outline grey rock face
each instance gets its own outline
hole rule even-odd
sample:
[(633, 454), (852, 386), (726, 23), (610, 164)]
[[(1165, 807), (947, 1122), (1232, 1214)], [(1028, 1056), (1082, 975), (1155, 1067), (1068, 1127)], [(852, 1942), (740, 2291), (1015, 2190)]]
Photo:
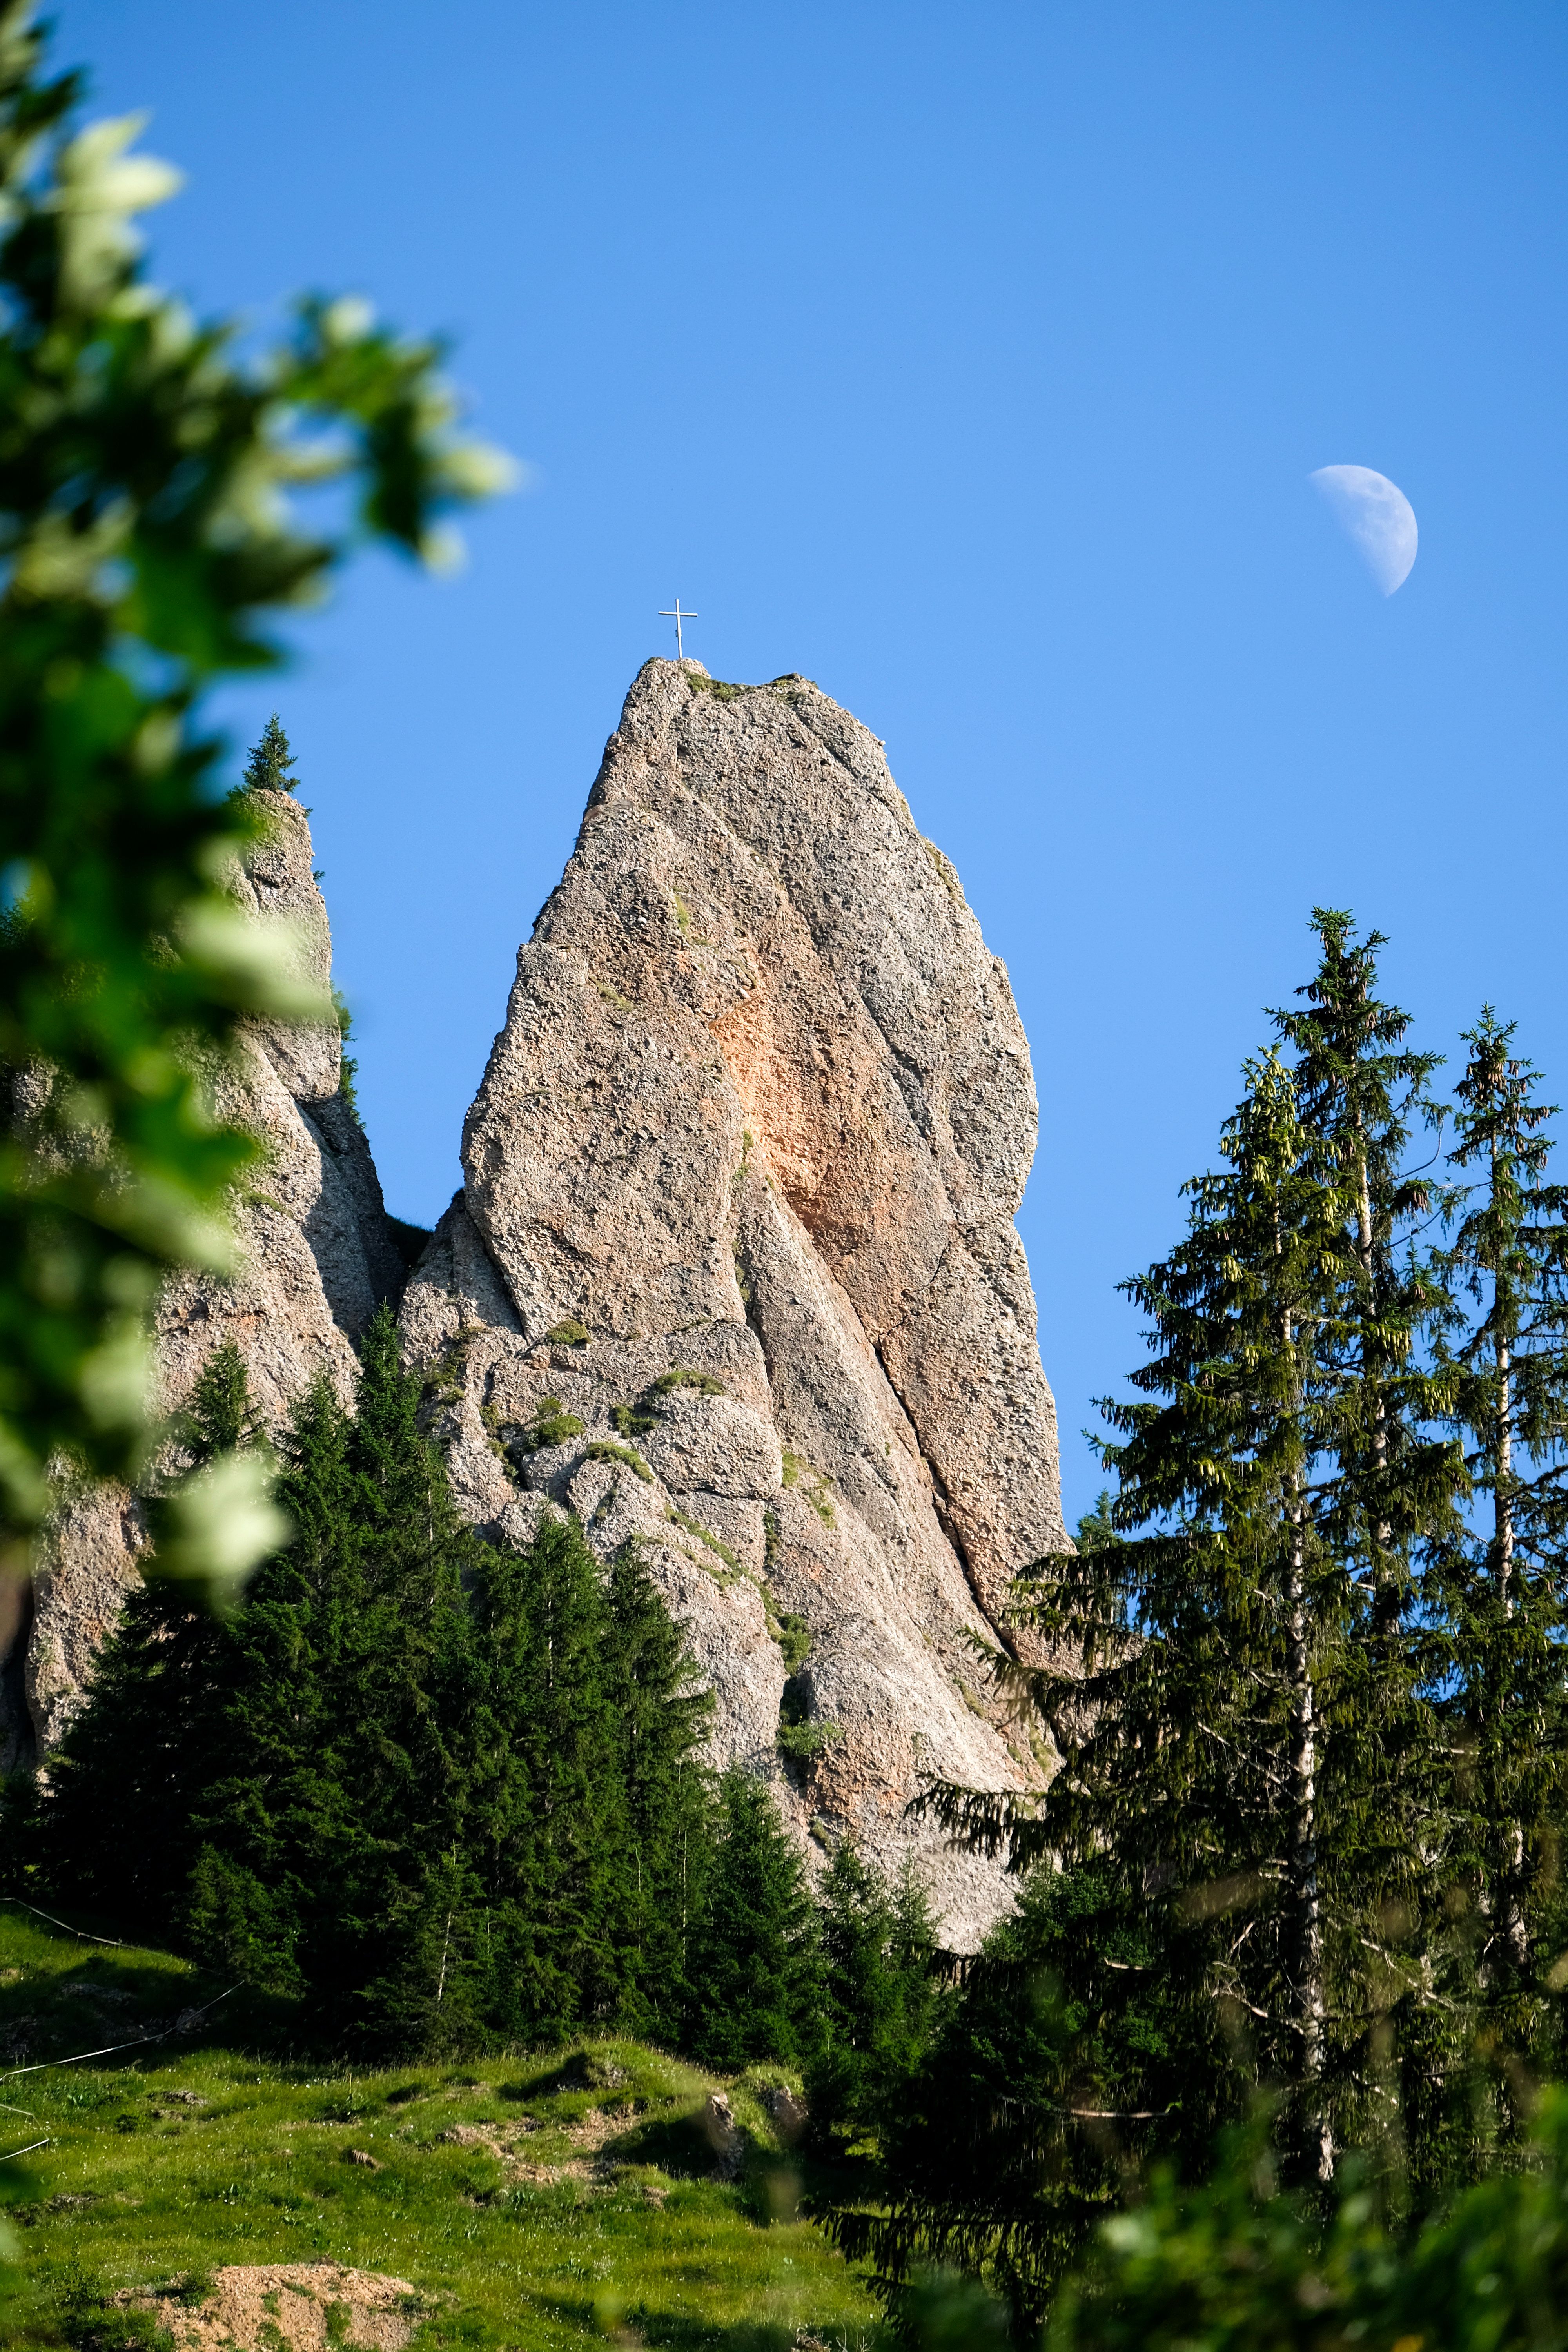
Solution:
[[(410, 1359), (442, 1375), (444, 1433), (464, 1509), (480, 1525), (523, 1535), (551, 1511), (575, 1510), (602, 1557), (636, 1539), (719, 1700), (714, 1751), (771, 1778), (801, 1833), (847, 1832), (889, 1868), (913, 1853), (957, 1949), (974, 1943), (1006, 1899), (994, 1868), (947, 1851), (903, 1816), (924, 1769), (994, 1788), (1035, 1786), (1047, 1762), (985, 1696), (972, 1637), (993, 1639), (1012, 1576), (1062, 1541), (1054, 1409), (1037, 1357), (1033, 1295), (1015, 1222), (1038, 1124), (1027, 1050), (1003, 966), (988, 951), (947, 859), (918, 833), (875, 738), (804, 679), (718, 688), (698, 665), (652, 661), (637, 677), (592, 792), (574, 855), (521, 953), (506, 1020), (464, 1131), (465, 1183), (407, 1289), (402, 1321)], [(798, 1724), (780, 1756), (780, 1700)]]
[[(157, 1364), (163, 1406), (177, 1410), (211, 1352), (229, 1339), (239, 1346), (262, 1416), (275, 1427), (312, 1378), (324, 1373), (346, 1400), (352, 1392), (354, 1338), (381, 1299), (398, 1297), (404, 1272), (364, 1134), (340, 1088), (342, 1044), (336, 1024), (247, 1024), (235, 1066), (219, 1081), (220, 1110), (261, 1138), (266, 1156), (248, 1171), (235, 1213), (240, 1246), (237, 1269), (226, 1279), (185, 1276), (168, 1286), (157, 1315)], [(100, 1486), (64, 1499), (45, 1540), (31, 1601), (8, 1671), (0, 1668), (0, 1756), (48, 1751), (78, 1701), (94, 1654), (137, 1576), (136, 1559), (144, 1539), (137, 1503), (121, 1489)], [(289, 794), (261, 793), (267, 829), (232, 880), (239, 898), (258, 921), (289, 921), (301, 969), (324, 988), (331, 978), (331, 940), (325, 907), (313, 875), (310, 831), (305, 812)]]

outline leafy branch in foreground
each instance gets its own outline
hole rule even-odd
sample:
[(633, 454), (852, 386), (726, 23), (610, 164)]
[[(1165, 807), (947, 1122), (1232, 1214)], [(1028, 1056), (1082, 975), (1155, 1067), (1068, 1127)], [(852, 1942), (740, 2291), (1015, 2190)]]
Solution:
[[(229, 1048), (237, 1014), (331, 1017), (290, 975), (287, 941), (247, 920), (225, 884), (258, 821), (244, 794), (222, 797), (214, 774), (223, 745), (196, 724), (197, 698), (217, 677), (274, 666), (281, 656), (268, 622), (315, 594), (354, 541), (386, 540), (426, 560), (441, 553), (441, 514), (505, 484), (507, 461), (459, 435), (435, 346), (380, 332), (362, 302), (304, 300), (285, 337), (254, 362), (237, 357), (228, 323), (203, 323), (142, 278), (135, 215), (174, 193), (178, 175), (131, 149), (135, 118), (76, 128), (79, 76), (47, 77), (30, 6), (16, 0), (0, 13), (0, 1066), (10, 1099), (0, 1125), (0, 1580), (25, 1572), (54, 1460), (64, 1454), (93, 1473), (135, 1475), (152, 1444), (145, 1316), (159, 1282), (174, 1265), (223, 1266), (230, 1250), (225, 1197), (255, 1146), (213, 1116), (204, 1075)], [(215, 1468), (186, 1497), (184, 1544), (163, 1546), (163, 1563), (241, 1572), (274, 1536), (257, 1482)], [(353, 519), (331, 532), (307, 532), (290, 509), (290, 492), (336, 482)]]

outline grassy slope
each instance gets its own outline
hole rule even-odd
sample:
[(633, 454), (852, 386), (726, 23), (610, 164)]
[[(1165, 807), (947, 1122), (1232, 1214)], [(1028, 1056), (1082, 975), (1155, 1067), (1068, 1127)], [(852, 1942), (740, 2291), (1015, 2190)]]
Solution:
[[(234, 2045), (262, 2027), (230, 2000), (183, 2033), (81, 2065), (16, 2074), (0, 2083), (0, 2153), (47, 2134), (51, 2144), (26, 2160), (32, 2189), (19, 2233), (39, 2343), (58, 2341), (49, 2312), (89, 2309), (108, 2294), (235, 2263), (337, 2261), (407, 2278), (429, 2308), (417, 2347), (568, 2347), (630, 2331), (649, 2345), (732, 2347), (790, 2342), (799, 2330), (851, 2348), (876, 2338), (875, 2306), (816, 2229), (793, 2214), (793, 2177), (757, 2097), (768, 2070), (723, 2085), (751, 2141), (746, 2172), (734, 2186), (720, 2182), (696, 2118), (717, 2079), (637, 2043), (597, 2041), (563, 2052), (366, 2074), (247, 2055)], [(3, 1905), (0, 1908), (0, 2074), (23, 2062), (123, 2042), (223, 1990), (178, 1960), (159, 1952), (91, 1946)], [(445, 2137), (461, 2126), (490, 2126), (517, 2162)], [(347, 2160), (351, 2147), (374, 2156), (378, 2170)]]

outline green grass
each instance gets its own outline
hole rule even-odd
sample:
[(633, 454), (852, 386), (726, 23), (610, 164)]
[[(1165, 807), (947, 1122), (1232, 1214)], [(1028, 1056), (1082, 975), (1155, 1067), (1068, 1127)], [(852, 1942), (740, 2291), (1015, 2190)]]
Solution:
[[(720, 2180), (700, 2118), (718, 2078), (635, 2042), (598, 2039), (549, 2053), (492, 2054), (462, 2066), (411, 2064), (378, 2073), (246, 2051), (250, 2037), (277, 2050), (287, 2021), (235, 1995), (180, 2033), (79, 2064), (13, 2075), (0, 2084), (2, 2152), (47, 2135), (49, 2145), (26, 2158), (26, 2202), (15, 2209), (29, 2320), (16, 2342), (115, 2344), (108, 2298), (235, 2263), (330, 2260), (408, 2279), (426, 2313), (415, 2350), (567, 2347), (616, 2339), (681, 2347), (787, 2347), (801, 2334), (851, 2351), (882, 2341), (872, 2299), (817, 2230), (795, 2212), (799, 2180), (770, 2127), (761, 2094), (783, 2074), (761, 2068), (722, 2084), (745, 2137), (745, 2168), (733, 2184)], [(155, 1951), (91, 1946), (4, 1905), (0, 1933), (0, 2071), (158, 2032), (224, 1989), (177, 1959)], [(205, 2037), (225, 2019), (228, 2047)], [(375, 2168), (349, 2160), (351, 2147), (374, 2157)]]

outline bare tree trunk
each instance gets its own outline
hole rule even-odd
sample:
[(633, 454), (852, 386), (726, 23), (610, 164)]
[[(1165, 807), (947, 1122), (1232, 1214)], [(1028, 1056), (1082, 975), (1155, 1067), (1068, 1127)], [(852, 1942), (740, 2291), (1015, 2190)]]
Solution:
[[(1316, 1841), (1316, 1717), (1308, 1620), (1305, 1511), (1300, 1467), (1290, 1475), (1289, 1544), (1285, 1592), (1286, 1665), (1289, 1711), (1289, 1867), (1294, 1947), (1291, 1956), (1297, 2017), (1304, 2134), (1310, 2155), (1315, 2141), (1316, 2170), (1321, 2181), (1332, 2178), (1334, 2156), (1331, 2131), (1321, 2105), (1324, 2063), (1324, 2000), (1321, 1906)], [(1295, 1318), (1288, 1306), (1280, 1318), (1287, 1360), (1292, 1360), (1296, 1344)], [(1300, 1370), (1292, 1363), (1291, 1410), (1300, 1428), (1303, 1400)]]
[[(1494, 1473), (1494, 1570), (1498, 1597), (1505, 1620), (1513, 1614), (1512, 1586), (1516, 1533), (1511, 1482), (1513, 1417), (1511, 1347), (1506, 1328), (1500, 1328), (1497, 1343), (1497, 1421)], [(1530, 1940), (1523, 1903), (1524, 1844), (1521, 1823), (1514, 1818), (1499, 1821), (1502, 1849), (1499, 1872), (1498, 1926), (1514, 1967), (1522, 1970), (1530, 1960)], [(1497, 1187), (1495, 1140), (1492, 1148), (1494, 1200)], [(1494, 1310), (1497, 1305), (1498, 1276), (1494, 1273)]]
[[(1388, 1565), (1392, 1543), (1392, 1529), (1386, 1518), (1378, 1517), (1373, 1523), (1373, 1624), (1375, 1632), (1385, 1636), (1392, 1632), (1398, 1610), (1398, 1590)], [(1374, 1265), (1374, 1232), (1366, 1156), (1363, 1149), (1359, 1158), (1358, 1255), (1370, 1299)], [(1380, 1494), (1387, 1467), (1388, 1440), (1384, 1397), (1380, 1381), (1374, 1396), (1372, 1445), (1374, 1474)], [(1369, 1377), (1367, 1351), (1363, 1342), (1362, 1362), (1363, 1379)]]
[(1333, 2176), (1334, 2154), (1331, 2128), (1321, 2110), (1325, 2013), (1321, 1906), (1316, 1842), (1316, 1720), (1307, 1620), (1303, 1513), (1299, 1481), (1290, 1513), (1291, 1528), (1286, 1600), (1287, 1670), (1290, 1711), (1289, 1786), (1290, 1797), (1289, 1879), (1294, 1925), (1293, 1965), (1304, 2117), (1309, 2152), (1315, 2150), (1318, 2179), (1326, 2181)]

